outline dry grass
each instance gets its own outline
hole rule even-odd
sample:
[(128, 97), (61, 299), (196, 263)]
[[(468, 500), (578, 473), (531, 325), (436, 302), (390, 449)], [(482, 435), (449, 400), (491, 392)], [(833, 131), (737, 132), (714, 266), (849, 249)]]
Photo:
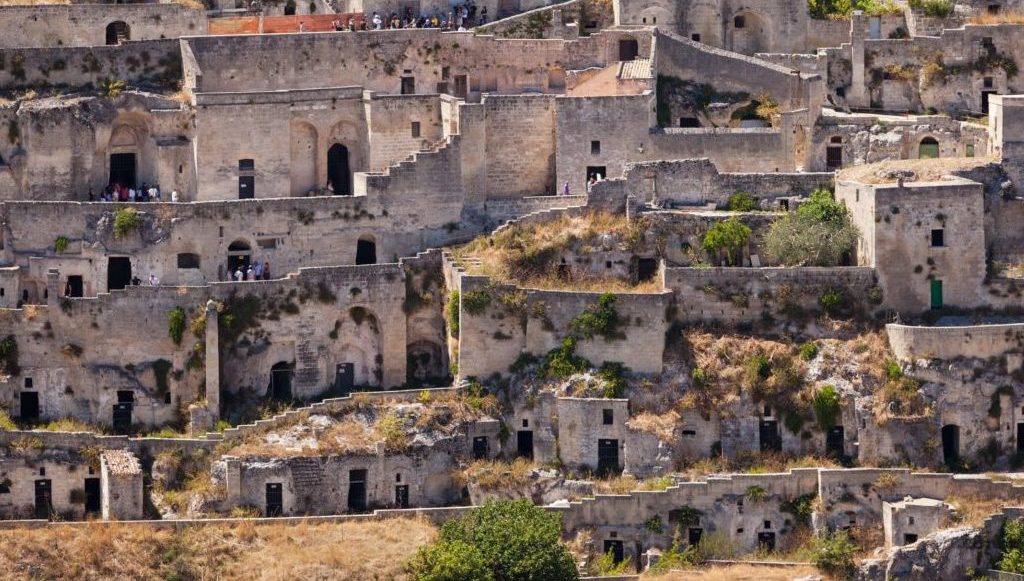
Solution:
[(739, 564), (741, 565), (716, 566), (682, 571), (674, 571), (661, 575), (648, 574), (642, 575), (640, 579), (656, 579), (665, 581), (685, 580), (690, 581), (789, 581), (796, 578), (821, 575), (816, 569), (811, 566), (773, 567), (769, 566)]
[(834, 459), (826, 457), (808, 456), (792, 457), (774, 453), (748, 452), (739, 454), (734, 458), (727, 459), (720, 457), (698, 459), (683, 466), (681, 472), (692, 478), (697, 478), (712, 474), (722, 474), (745, 473), (749, 474), (780, 473), (799, 468), (838, 468), (842, 467)]
[(567, 289), (581, 291), (654, 293), (661, 290), (659, 282), (653, 281), (636, 284), (622, 278), (594, 275), (572, 267), (560, 268), (562, 256), (569, 255), (584, 256), (608, 251), (631, 252), (643, 245), (648, 225), (643, 219), (629, 221), (624, 216), (598, 212), (576, 216), (561, 214), (543, 223), (514, 225), (495, 234), (480, 237), (463, 246), (453, 249), (453, 254), (470, 274), (489, 276), (494, 282), (543, 289)]
[(971, 24), (982, 25), (1015, 24), (1024, 24), (1024, 12), (1016, 11), (1008, 11), (996, 14), (984, 13), (978, 14), (969, 18), (967, 23)]
[(465, 477), (484, 490), (495, 490), (500, 488), (505, 489), (519, 487), (529, 482), (531, 473), (538, 465), (524, 458), (516, 458), (510, 462), (501, 460), (476, 460), (465, 470)]
[(979, 527), (986, 518), (1000, 511), (1001, 507), (1019, 505), (1019, 502), (999, 498), (968, 496), (949, 496), (944, 501), (956, 508), (957, 514), (955, 526)]
[(71, 0), (0, 0), (0, 6), (31, 6), (54, 5), (63, 5), (70, 4)]
[(401, 519), (344, 523), (291, 525), (242, 523), (238, 525), (187, 528), (179, 532), (143, 526), (95, 524), (83, 526), (0, 531), (0, 569), (5, 579), (120, 579), (149, 580), (178, 578), (204, 580), (228, 578), (276, 580), (295, 579), (405, 579), (405, 564), (418, 548), (436, 538), (436, 528), (424, 520)]
[(626, 422), (628, 427), (643, 432), (655, 435), (660, 441), (669, 442), (674, 441), (676, 429), (681, 426), (681, 416), (675, 409), (662, 414), (657, 414), (647, 411), (643, 411), (632, 416)]
[(974, 157), (970, 158), (948, 158), (926, 159), (891, 160), (881, 162), (850, 167), (839, 172), (836, 180), (849, 180), (872, 184), (889, 184), (898, 182), (895, 177), (891, 177), (890, 173), (897, 170), (910, 170), (916, 173), (916, 182), (941, 181), (945, 176), (957, 171), (966, 170), (993, 162), (993, 158), (983, 157)]

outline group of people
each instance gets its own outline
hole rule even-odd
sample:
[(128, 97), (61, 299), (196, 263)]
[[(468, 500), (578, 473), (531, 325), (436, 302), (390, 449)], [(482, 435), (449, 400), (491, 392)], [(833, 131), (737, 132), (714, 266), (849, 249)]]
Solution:
[(446, 16), (437, 14), (414, 16), (412, 8), (406, 8), (404, 15), (393, 11), (389, 14), (381, 14), (375, 11), (369, 19), (365, 18), (357, 25), (354, 19), (349, 19), (347, 24), (339, 20), (335, 21), (335, 30), (340, 31), (399, 29), (416, 28), (438, 28), (446, 30), (454, 30), (465, 31), (467, 26), (478, 26), (486, 23), (488, 18), (487, 7), (482, 7), (478, 13), (474, 0), (470, 0), (466, 4), (455, 6)]
[[(162, 196), (159, 184), (148, 184), (144, 182), (141, 187), (127, 186), (117, 183), (108, 184), (101, 193), (99, 197), (99, 201), (111, 202), (161, 202)], [(173, 190), (171, 194), (171, 202), (177, 202), (179, 196), (177, 190)], [(89, 201), (95, 201), (95, 196), (91, 187), (88, 194)]]
[(239, 264), (235, 271), (230, 273), (231, 279), (237, 282), (245, 281), (270, 280), (270, 264), (269, 260), (264, 263), (258, 260), (247, 266), (244, 264)]

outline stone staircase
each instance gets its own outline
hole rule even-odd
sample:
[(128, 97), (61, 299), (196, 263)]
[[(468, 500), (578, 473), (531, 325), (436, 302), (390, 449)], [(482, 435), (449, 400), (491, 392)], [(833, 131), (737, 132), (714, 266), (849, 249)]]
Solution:
[(315, 350), (311, 345), (308, 338), (303, 338), (296, 345), (296, 359), (295, 380), (297, 385), (302, 387), (315, 386), (319, 385), (321, 376), (319, 363), (319, 359)]

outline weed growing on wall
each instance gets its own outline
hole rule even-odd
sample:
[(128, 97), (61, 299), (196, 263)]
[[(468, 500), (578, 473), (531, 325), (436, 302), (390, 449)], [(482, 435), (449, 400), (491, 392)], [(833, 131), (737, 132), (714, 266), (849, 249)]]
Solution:
[(621, 322), (618, 314), (614, 307), (617, 297), (611, 293), (603, 293), (598, 299), (597, 303), (589, 306), (578, 316), (570, 322), (570, 329), (584, 339), (592, 339), (596, 336), (601, 336), (607, 341), (624, 339), (624, 335), (619, 329)]
[(13, 335), (9, 335), (0, 341), (0, 370), (9, 375), (16, 376), (20, 374), (18, 345), (16, 339)]
[(812, 399), (812, 404), (819, 428), (824, 431), (830, 429), (834, 426), (841, 413), (841, 399), (835, 388), (831, 385), (825, 385), (816, 391)]
[(139, 229), (142, 224), (142, 218), (139, 212), (133, 208), (127, 207), (121, 207), (116, 210), (114, 217), (113, 230), (114, 237), (118, 239), (122, 238), (131, 232)]
[(184, 310), (180, 307), (176, 307), (168, 313), (168, 332), (172, 340), (176, 345), (180, 345), (185, 331), (186, 323), (186, 315)]
[(460, 312), (459, 308), (460, 302), (460, 292), (454, 289), (450, 294), (445, 309), (446, 319), (448, 324), (450, 335), (455, 338), (459, 338), (460, 322)]
[(67, 249), (69, 241), (66, 236), (58, 236), (55, 240), (54, 245), (54, 249), (57, 254), (64, 253)]

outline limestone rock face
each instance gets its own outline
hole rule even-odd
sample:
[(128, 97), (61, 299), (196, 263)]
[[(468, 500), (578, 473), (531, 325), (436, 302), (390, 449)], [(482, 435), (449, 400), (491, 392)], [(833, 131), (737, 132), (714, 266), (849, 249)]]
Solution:
[(529, 499), (536, 504), (546, 505), (556, 501), (593, 495), (592, 483), (585, 481), (567, 480), (556, 471), (552, 470), (534, 469), (524, 483), (518, 486), (503, 486), (498, 489), (485, 489), (473, 482), (468, 483), (469, 494), (473, 505), (480, 505), (495, 499), (517, 499), (524, 498)]
[(940, 531), (915, 543), (897, 548), (890, 552), (888, 558), (884, 559), (865, 561), (861, 566), (856, 577), (859, 581), (882, 581), (886, 579), (896, 579), (912, 581), (932, 581), (938, 579), (953, 581), (969, 579), (966, 572), (968, 568), (979, 569), (985, 557), (987, 541), (981, 529), (960, 528)]

